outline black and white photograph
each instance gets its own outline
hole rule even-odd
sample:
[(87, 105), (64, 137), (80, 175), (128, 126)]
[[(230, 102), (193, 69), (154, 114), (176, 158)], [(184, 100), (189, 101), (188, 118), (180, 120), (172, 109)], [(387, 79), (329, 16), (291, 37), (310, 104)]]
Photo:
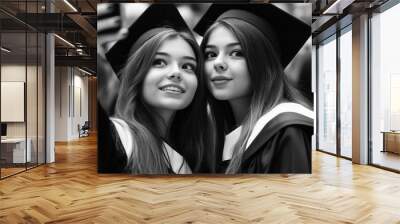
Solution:
[(299, 223), (355, 223), (400, 224), (400, 65), (398, 55), (400, 51), (400, 0), (130, 0), (0, 0), (0, 223), (121, 223), (184, 224)]
[(98, 143), (98, 173), (154, 174), (160, 175), (179, 174), (311, 174), (311, 147), (314, 128), (313, 94), (311, 83), (311, 5), (303, 3), (234, 3), (230, 4), (204, 3), (193, 4), (129, 3), (103, 3), (97, 5), (97, 53)]

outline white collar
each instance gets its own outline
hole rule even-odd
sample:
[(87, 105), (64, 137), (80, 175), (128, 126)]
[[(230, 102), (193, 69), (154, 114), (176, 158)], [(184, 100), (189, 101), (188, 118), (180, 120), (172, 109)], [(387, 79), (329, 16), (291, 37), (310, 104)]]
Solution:
[(164, 153), (165, 151), (167, 155), (172, 169), (176, 174), (190, 174), (192, 173), (190, 168), (187, 163), (182, 156), (169, 145), (164, 141), (163, 143), (164, 147)]
[[(190, 174), (192, 173), (190, 168), (184, 158), (170, 146), (165, 142), (163, 140), (163, 146), (164, 151), (168, 157), (172, 170), (177, 174)], [(129, 159), (132, 154), (132, 149), (133, 141), (132, 136), (130, 133), (130, 129), (127, 123), (121, 119), (113, 117), (110, 117), (110, 119), (113, 123), (117, 131), (122, 144), (128, 158)]]
[[(261, 131), (272, 119), (279, 115), (283, 113), (290, 112), (297, 113), (310, 118), (314, 120), (314, 112), (310, 110), (302, 105), (295, 103), (281, 103), (265, 114), (259, 118), (254, 127), (246, 144), (246, 150)], [(229, 160), (232, 158), (234, 146), (238, 140), (241, 133), (242, 126), (240, 126), (225, 136), (225, 140), (222, 160)]]
[(232, 157), (234, 146), (238, 140), (239, 137), (241, 133), (242, 127), (243, 126), (240, 126), (225, 136), (224, 146), (222, 158), (223, 161), (228, 160), (230, 160)]
[(130, 129), (127, 123), (123, 120), (118, 118), (112, 117), (108, 118), (112, 121), (115, 127), (122, 144), (128, 158), (129, 159), (132, 154), (132, 149), (133, 141)]

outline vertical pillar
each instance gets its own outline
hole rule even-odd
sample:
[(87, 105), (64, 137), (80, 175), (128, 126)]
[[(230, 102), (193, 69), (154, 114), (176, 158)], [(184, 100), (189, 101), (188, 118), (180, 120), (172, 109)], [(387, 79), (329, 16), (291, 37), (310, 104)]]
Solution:
[[(55, 162), (55, 147), (54, 143), (55, 129), (55, 45), (54, 36), (51, 32), (46, 35), (46, 163), (50, 163)], [(54, 7), (51, 3), (51, 1), (46, 1), (47, 12), (54, 12)]]
[(352, 75), (353, 73), (352, 82), (352, 96), (353, 94), (352, 105), (352, 158), (353, 162), (359, 164), (368, 164), (368, 88), (368, 17), (367, 13), (353, 19), (352, 30), (353, 30), (352, 37)]

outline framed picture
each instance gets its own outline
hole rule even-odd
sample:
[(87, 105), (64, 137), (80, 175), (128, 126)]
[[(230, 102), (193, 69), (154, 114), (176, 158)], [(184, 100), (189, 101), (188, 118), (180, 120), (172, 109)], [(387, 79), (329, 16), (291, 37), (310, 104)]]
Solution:
[(275, 173), (311, 173), (311, 142), (314, 115), (312, 102), (311, 81), (311, 3), (266, 4), (262, 3), (201, 3), (195, 4), (127, 3), (121, 4), (103, 3), (98, 6), (98, 172), (103, 173), (154, 174), (204, 174)]

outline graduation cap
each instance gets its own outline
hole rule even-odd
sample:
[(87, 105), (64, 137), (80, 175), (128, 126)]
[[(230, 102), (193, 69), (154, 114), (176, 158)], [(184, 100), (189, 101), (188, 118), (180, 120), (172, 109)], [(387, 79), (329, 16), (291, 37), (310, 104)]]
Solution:
[(165, 27), (172, 28), (179, 32), (181, 31), (185, 31), (191, 34), (190, 30), (186, 23), (175, 6), (171, 4), (151, 4), (143, 13), (128, 29), (128, 35), (123, 39), (118, 41), (106, 54), (106, 56), (116, 74), (119, 78), (120, 71), (125, 65), (131, 51), (135, 51), (145, 43), (149, 39), (157, 34)]
[[(311, 34), (311, 27), (275, 6), (271, 4), (212, 4), (195, 27), (194, 29), (198, 34), (203, 35), (212, 24), (216, 21), (230, 18), (241, 19), (255, 26), (270, 39), (280, 55), (281, 62), (284, 68), (286, 67), (299, 51)], [(271, 34), (271, 29), (274, 32)]]

